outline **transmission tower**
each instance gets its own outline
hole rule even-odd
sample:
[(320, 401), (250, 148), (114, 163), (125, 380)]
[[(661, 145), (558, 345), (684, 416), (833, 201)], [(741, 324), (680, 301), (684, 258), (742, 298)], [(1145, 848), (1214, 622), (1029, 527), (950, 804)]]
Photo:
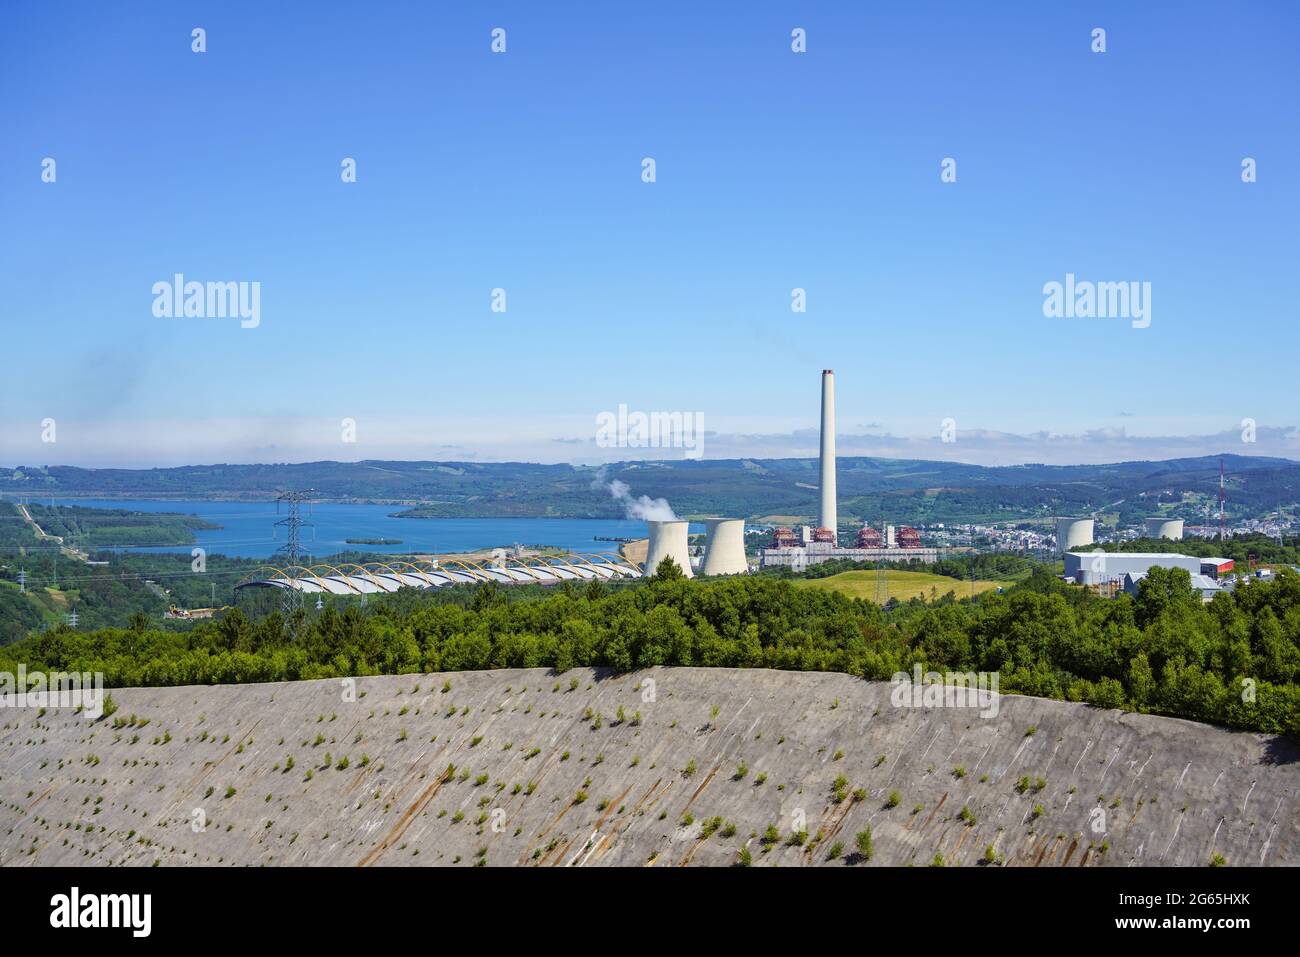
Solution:
[[(875, 602), (883, 608), (887, 603), (889, 598), (888, 589), (888, 573), (886, 561), (882, 558), (878, 560), (875, 577)], [(882, 551), (888, 548), (887, 530), (886, 519), (882, 514), (880, 527)]]
[(286, 544), (276, 551), (284, 558), (284, 570), (290, 577), (289, 587), (284, 588), (281, 598), (281, 607), (287, 626), (292, 632), (299, 617), (295, 614), (303, 608), (303, 594), (298, 586), (304, 570), (302, 564), (301, 529), (312, 524), (303, 520), (301, 516), (301, 503), (309, 502), (314, 494), (314, 489), (282, 492), (277, 498), (277, 514), (281, 503), (286, 504), (287, 516), (274, 524), (286, 527)]

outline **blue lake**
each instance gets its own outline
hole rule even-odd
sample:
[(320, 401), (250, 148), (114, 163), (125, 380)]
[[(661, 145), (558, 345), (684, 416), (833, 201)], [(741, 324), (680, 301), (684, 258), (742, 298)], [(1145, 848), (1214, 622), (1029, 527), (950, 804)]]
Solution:
[[(461, 552), (494, 547), (507, 547), (516, 542), (526, 545), (548, 545), (579, 552), (607, 552), (617, 550), (617, 542), (598, 541), (596, 537), (643, 538), (647, 532), (646, 523), (635, 520), (561, 519), (537, 518), (427, 519), (395, 518), (390, 514), (404, 509), (404, 505), (316, 504), (303, 509), (304, 520), (312, 523), (302, 531), (302, 546), (318, 559), (346, 550), (396, 554)], [(274, 525), (288, 514), (273, 502), (250, 502), (72, 499), (54, 499), (54, 504), (193, 514), (222, 528), (194, 532), (197, 542), (210, 553), (247, 558), (266, 558), (285, 544), (285, 529)], [(400, 540), (398, 545), (347, 545), (347, 538), (380, 538)], [(189, 552), (189, 544), (132, 549), (132, 551)], [(704, 532), (704, 526), (692, 524), (691, 533)]]

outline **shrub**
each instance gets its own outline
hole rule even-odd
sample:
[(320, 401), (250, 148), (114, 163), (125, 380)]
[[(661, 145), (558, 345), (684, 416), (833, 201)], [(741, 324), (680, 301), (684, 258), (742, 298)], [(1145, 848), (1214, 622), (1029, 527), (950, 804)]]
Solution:
[(858, 852), (864, 860), (869, 861), (874, 857), (874, 844), (871, 826), (867, 826), (864, 830), (860, 832), (856, 835), (855, 842)]
[(886, 808), (892, 808), (898, 806), (901, 800), (901, 794), (896, 790), (892, 790), (889, 795), (885, 805)]

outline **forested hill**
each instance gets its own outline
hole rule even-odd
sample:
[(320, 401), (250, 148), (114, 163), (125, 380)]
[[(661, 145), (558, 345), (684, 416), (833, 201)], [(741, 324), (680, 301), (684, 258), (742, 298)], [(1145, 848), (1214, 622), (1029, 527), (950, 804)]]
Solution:
[[(767, 516), (812, 516), (816, 508), (817, 460), (808, 458), (640, 462), (619, 463), (605, 467), (511, 463), (367, 461), (261, 465), (213, 465), (141, 470), (91, 469), (64, 466), (0, 468), (0, 494), (33, 496), (268, 499), (284, 488), (314, 488), (324, 501), (373, 501), (419, 505), (418, 515), (457, 517), (622, 517), (624, 508), (610, 496), (604, 483), (618, 478), (636, 494), (666, 499), (682, 515), (729, 514), (755, 519)], [(1089, 512), (1105, 508), (1127, 521), (1151, 515), (1162, 505), (1175, 517), (1200, 518), (1218, 495), (1219, 457), (1072, 466), (1031, 465), (995, 467), (916, 460), (846, 457), (837, 463), (841, 516), (909, 523), (997, 520)], [(1226, 455), (1229, 518), (1256, 517), (1300, 499), (1300, 463), (1274, 458)]]

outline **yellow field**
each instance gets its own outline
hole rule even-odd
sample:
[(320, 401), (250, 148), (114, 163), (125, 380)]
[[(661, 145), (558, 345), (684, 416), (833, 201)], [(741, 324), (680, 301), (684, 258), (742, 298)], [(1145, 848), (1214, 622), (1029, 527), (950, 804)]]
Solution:
[[(904, 601), (917, 597), (928, 599), (941, 597), (951, 590), (958, 599), (972, 595), (972, 582), (923, 572), (888, 570), (888, 597)], [(825, 588), (851, 597), (875, 600), (877, 571), (872, 570), (844, 572), (821, 579), (794, 579), (795, 586)], [(976, 579), (973, 585), (974, 593), (981, 593), (1009, 583)]]

